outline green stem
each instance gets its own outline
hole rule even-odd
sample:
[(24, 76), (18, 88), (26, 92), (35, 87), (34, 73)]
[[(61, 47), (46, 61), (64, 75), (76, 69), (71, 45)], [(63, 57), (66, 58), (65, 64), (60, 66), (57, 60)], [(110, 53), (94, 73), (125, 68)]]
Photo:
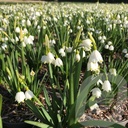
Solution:
[(54, 85), (53, 76), (53, 74), (51, 64), (48, 65), (49, 69), (50, 76), (52, 87)]
[(74, 103), (74, 83), (73, 76), (74, 78), (73, 73), (73, 55), (71, 55), (70, 67), (70, 71), (69, 82), (69, 91), (70, 101), (70, 105), (73, 105)]
[(3, 128), (2, 123), (2, 119), (1, 115), (2, 109), (2, 95), (0, 93), (0, 128)]
[(70, 63), (70, 67), (68, 68), (70, 68), (69, 72), (70, 70), (69, 77), (69, 100), (70, 98), (69, 105), (69, 110), (68, 114), (70, 115), (70, 113), (74, 113), (70, 116), (68, 123), (69, 127), (73, 124), (74, 124), (75, 118), (75, 113), (73, 108), (74, 102), (74, 81), (73, 77), (74, 79), (73, 68), (73, 55), (71, 55), (71, 56), (70, 60), (71, 58)]

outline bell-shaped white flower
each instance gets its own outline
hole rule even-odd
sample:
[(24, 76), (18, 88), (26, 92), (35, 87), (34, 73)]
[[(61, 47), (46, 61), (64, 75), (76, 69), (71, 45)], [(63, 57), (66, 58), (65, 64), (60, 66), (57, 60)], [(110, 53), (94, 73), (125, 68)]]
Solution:
[(89, 58), (89, 62), (94, 62), (95, 63), (99, 62), (102, 63), (103, 61), (103, 59), (99, 51), (95, 50), (91, 53), (91, 54)]
[(125, 58), (128, 58), (128, 53), (126, 53), (125, 56)]
[(25, 28), (22, 30), (23, 34), (27, 34), (28, 32), (27, 28)]
[(47, 59), (48, 64), (49, 63), (53, 63), (55, 59), (53, 54), (50, 52), (47, 54), (48, 61)]
[(95, 72), (99, 71), (99, 66), (97, 62), (88, 62), (87, 67), (87, 71), (95, 71)]
[(114, 50), (114, 46), (112, 45), (110, 45), (109, 48), (110, 51), (113, 51)]
[(45, 55), (44, 54), (41, 58), (42, 63), (47, 63), (47, 56)]
[(93, 88), (91, 91), (93, 96), (96, 96), (94, 97), (99, 98), (101, 95), (101, 90), (98, 88)]
[(50, 46), (54, 46), (56, 43), (56, 41), (54, 39), (49, 41)]
[(80, 57), (81, 58), (79, 53), (77, 53), (75, 57), (75, 59), (78, 63), (80, 61)]
[(27, 21), (27, 26), (31, 26), (31, 23), (29, 19)]
[(92, 41), (90, 39), (86, 39), (82, 41), (82, 44), (81, 42), (79, 46), (84, 48), (85, 51), (90, 51), (92, 46)]
[(97, 103), (93, 104), (95, 105), (90, 106), (90, 110), (92, 111), (96, 109), (99, 109), (99, 107)]
[(34, 96), (33, 92), (31, 90), (27, 90), (25, 93), (25, 98), (26, 100), (29, 99), (31, 100)]
[(25, 36), (24, 38), (24, 42), (23, 40), (24, 44), (33, 44), (34, 38), (35, 37), (31, 35), (28, 37)]
[(109, 44), (105, 45), (105, 49), (109, 49), (109, 45), (107, 45)]
[(103, 83), (101, 79), (100, 78), (97, 82), (97, 85), (101, 85), (99, 84), (103, 85)]
[(18, 42), (19, 40), (19, 38), (17, 37), (15, 37), (15, 41)]
[(16, 33), (20, 33), (20, 28), (18, 27), (16, 27), (15, 30)]
[(71, 47), (66, 47), (66, 51), (69, 53), (71, 53), (73, 48)]
[(18, 103), (23, 102), (24, 102), (25, 96), (24, 92), (20, 91), (21, 92), (17, 92), (15, 98), (15, 99)]
[(55, 59), (53, 54), (50, 52), (46, 55), (43, 55), (41, 59), (42, 63), (50, 63), (48, 64), (54, 63)]
[(60, 48), (62, 49), (59, 49), (59, 53), (60, 53), (62, 57), (66, 56), (66, 54), (64, 50), (64, 48)]
[(122, 51), (123, 53), (127, 53), (127, 49), (123, 49)]
[(111, 91), (111, 85), (109, 81), (107, 80), (105, 80), (102, 86), (102, 88), (103, 90), (108, 92)]
[(56, 58), (56, 60), (54, 62), (55, 67), (58, 66), (58, 67), (63, 66), (63, 63), (61, 59), (60, 58)]
[(2, 46), (1, 46), (4, 51), (7, 47), (7, 44), (5, 43), (3, 43)]
[(116, 70), (115, 68), (110, 68), (112, 69), (109, 69), (110, 74), (114, 75), (115, 77), (117, 75)]
[(108, 41), (108, 45), (112, 45), (112, 42), (110, 41)]

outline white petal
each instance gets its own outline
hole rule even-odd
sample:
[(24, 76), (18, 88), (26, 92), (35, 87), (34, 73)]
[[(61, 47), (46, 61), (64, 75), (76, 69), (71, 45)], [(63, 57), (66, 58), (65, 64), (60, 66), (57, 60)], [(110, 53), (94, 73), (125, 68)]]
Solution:
[(103, 59), (99, 51), (95, 50), (91, 53), (91, 54), (89, 58), (89, 62), (93, 62), (97, 63), (98, 62), (102, 63), (103, 61)]
[(111, 85), (109, 81), (107, 80), (105, 80), (102, 86), (102, 88), (103, 90), (108, 92), (111, 91)]
[(25, 93), (25, 98), (28, 99), (32, 99), (34, 96), (33, 92), (29, 90), (28, 89)]
[(15, 99), (18, 103), (23, 102), (24, 102), (25, 96), (24, 92), (20, 91), (22, 92), (17, 92), (15, 98)]

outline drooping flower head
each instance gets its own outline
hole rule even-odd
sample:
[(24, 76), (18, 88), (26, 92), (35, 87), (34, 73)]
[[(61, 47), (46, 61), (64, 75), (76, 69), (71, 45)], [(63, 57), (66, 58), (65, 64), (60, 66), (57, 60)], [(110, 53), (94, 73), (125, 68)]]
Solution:
[(34, 96), (33, 92), (31, 90), (27, 90), (25, 93), (25, 98), (26, 100), (29, 99), (31, 100)]
[(46, 55), (43, 55), (41, 59), (42, 63), (50, 63), (48, 64), (54, 63), (55, 59), (53, 54), (50, 52)]
[(111, 91), (111, 85), (109, 81), (107, 80), (105, 80), (102, 86), (102, 89), (107, 92)]
[(81, 42), (79, 46), (84, 48), (85, 51), (90, 51), (92, 46), (92, 41), (90, 39), (86, 39), (82, 41), (82, 44)]
[(103, 59), (99, 51), (98, 50), (94, 50), (91, 54), (89, 58), (89, 62), (90, 62), (99, 63), (97, 62), (102, 63), (103, 61)]
[(23, 102), (24, 102), (25, 96), (24, 92), (20, 91), (21, 92), (17, 92), (15, 98), (15, 99), (18, 103)]
[(55, 61), (54, 59), (54, 63), (55, 67), (58, 66), (58, 67), (63, 66), (63, 63), (61, 59), (57, 57)]
[(101, 95), (101, 90), (98, 88), (93, 88), (91, 91), (93, 96), (97, 97), (98, 99)]
[(98, 71), (99, 73), (99, 66), (97, 62), (88, 62), (87, 65), (87, 71), (92, 71), (97, 72)]

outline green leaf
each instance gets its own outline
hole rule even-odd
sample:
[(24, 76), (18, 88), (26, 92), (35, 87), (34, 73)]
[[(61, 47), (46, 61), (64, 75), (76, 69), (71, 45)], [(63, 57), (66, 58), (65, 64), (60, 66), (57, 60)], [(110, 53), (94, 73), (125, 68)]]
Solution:
[(0, 93), (0, 115), (1, 117), (2, 105), (2, 95)]
[(2, 117), (0, 115), (0, 128), (3, 128), (2, 121)]
[(25, 121), (25, 123), (27, 123), (41, 128), (54, 128), (49, 125), (42, 123), (34, 121)]
[(112, 128), (125, 128), (125, 127), (121, 125), (114, 122), (105, 121), (101, 120), (90, 120), (88, 121), (80, 122), (80, 124), (82, 124), (84, 126), (97, 126), (109, 128), (111, 127)]
[(45, 121), (45, 118), (43, 114), (38, 108), (38, 107), (35, 106), (32, 101), (28, 100), (26, 100), (26, 103), (28, 106), (33, 112), (41, 121)]
[[(43, 106), (41, 106), (41, 110), (39, 110), (38, 106), (36, 106), (31, 100), (26, 100), (26, 102), (30, 109), (32, 110), (34, 113), (42, 121), (46, 123), (52, 124), (53, 122), (52, 118), (50, 116)], [(41, 111), (42, 110), (42, 111)]]
[(51, 106), (50, 99), (47, 91), (44, 85), (43, 88), (43, 89), (46, 102), (48, 106)]
[(3, 128), (2, 123), (1, 110), (2, 112), (2, 95), (0, 93), (0, 128)]
[(74, 77), (74, 95), (76, 99), (79, 85), (80, 74), (82, 65), (82, 62), (83, 50), (80, 51), (80, 55), (81, 57), (80, 62), (77, 63), (74, 70), (75, 70)]
[[(80, 89), (79, 96), (77, 97), (76, 104), (75, 104), (76, 106), (75, 106), (76, 118), (78, 118), (78, 116), (79, 114), (78, 113), (81, 113), (83, 111), (84, 112), (84, 110), (83, 109), (85, 108), (83, 106), (85, 106), (87, 103), (88, 94), (91, 88), (95, 85), (96, 82), (102, 77), (102, 75), (92, 78), (92, 76), (91, 76), (85, 79), (84, 82), (82, 84)], [(81, 112), (81, 108), (83, 108)]]

